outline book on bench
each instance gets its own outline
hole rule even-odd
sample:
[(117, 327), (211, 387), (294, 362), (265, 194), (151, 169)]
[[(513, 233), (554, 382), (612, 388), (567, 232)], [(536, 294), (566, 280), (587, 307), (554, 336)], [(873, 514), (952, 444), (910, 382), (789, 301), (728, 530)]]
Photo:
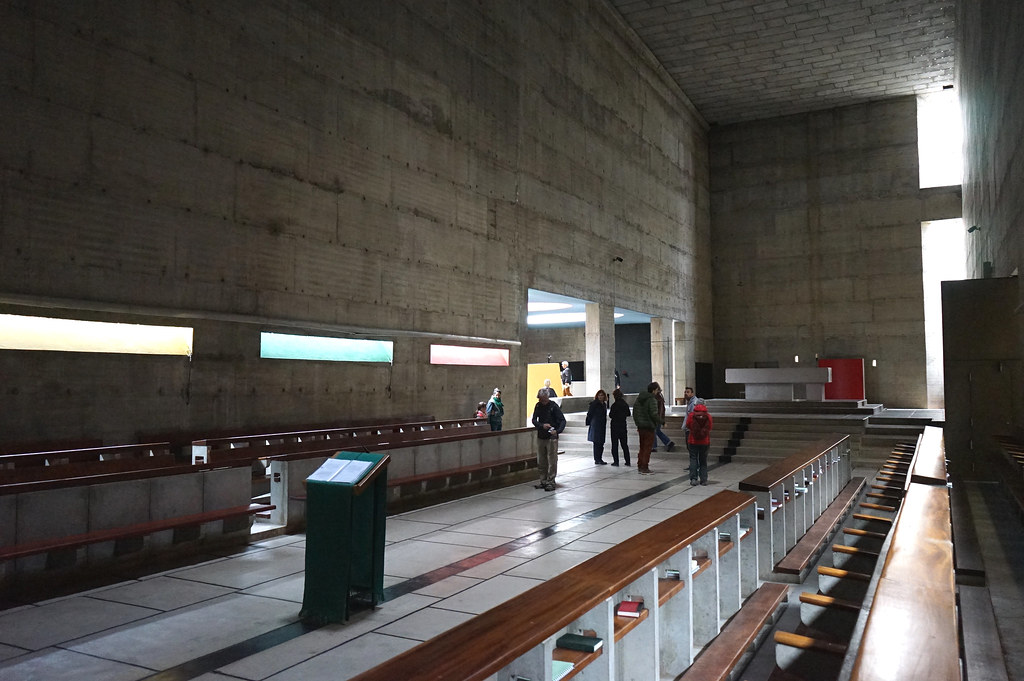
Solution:
[(566, 633), (559, 637), (556, 641), (556, 647), (585, 652), (595, 652), (603, 646), (603, 639), (595, 636), (588, 636), (580, 634)]
[(634, 599), (637, 597), (630, 597), (617, 604), (615, 614), (620, 617), (635, 618), (640, 617), (641, 613), (644, 609), (644, 602), (642, 598)]

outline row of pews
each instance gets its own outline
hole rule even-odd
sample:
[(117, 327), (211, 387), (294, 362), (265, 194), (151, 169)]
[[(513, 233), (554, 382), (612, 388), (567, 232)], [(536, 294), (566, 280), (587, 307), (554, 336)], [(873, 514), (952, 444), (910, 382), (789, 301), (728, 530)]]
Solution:
[[(497, 678), (551, 681), (559, 664), (572, 664), (564, 677), (608, 680), (676, 678), (682, 681), (726, 681), (742, 670), (778, 619), (788, 600), (788, 584), (762, 580), (783, 557), (816, 531), (818, 520), (834, 526), (830, 510), (850, 483), (849, 438), (838, 434), (800, 451), (745, 481), (750, 492), (722, 491), (556, 577), (356, 677), (358, 681), (440, 679), (453, 681)], [(603, 641), (600, 650), (583, 652), (558, 647), (561, 635), (586, 633)], [(630, 597), (642, 597), (645, 607), (637, 618), (618, 616), (615, 606)]]
[[(789, 585), (762, 577), (800, 582), (806, 577), (803, 564), (821, 552), (812, 545), (835, 535), (829, 564), (816, 567), (817, 592), (805, 591), (799, 598), (800, 622), (795, 631), (775, 631), (776, 668), (771, 681), (860, 681), (907, 678), (960, 679), (959, 634), (949, 503), (941, 430), (929, 428), (916, 445), (898, 446), (871, 483), (850, 477), (849, 450), (843, 438), (826, 440), (743, 481), (744, 492), (722, 492), (550, 580), (356, 677), (357, 681), (412, 680), (530, 679), (537, 681), (575, 677), (606, 680), (638, 678), (712, 681), (736, 678), (787, 605)], [(587, 653), (558, 647), (558, 640), (569, 632), (601, 638), (602, 648)], [(615, 608), (623, 599), (641, 597), (646, 606), (638, 618), (620, 617)], [(786, 566), (788, 555), (800, 552), (802, 557)]]
[(831, 546), (831, 565), (817, 566), (817, 592), (806, 591), (800, 595), (800, 622), (795, 631), (776, 631), (775, 636), (777, 672), (771, 681), (788, 681), (792, 679), (862, 681), (923, 678), (961, 680), (960, 635), (954, 567), (950, 498), (941, 428), (928, 427), (915, 445), (898, 446), (875, 477), (864, 499), (843, 530), (843, 543)]
[(399, 501), (445, 487), (491, 479), (535, 466), (533, 430), (524, 428), (493, 433), (482, 419), (459, 419), (242, 435), (194, 440), (185, 448), (167, 441), (108, 446), (78, 441), (65, 448), (40, 447), (33, 451), (0, 452), (0, 516), (12, 520), (0, 527), (0, 579), (63, 572), (86, 566), (139, 560), (157, 553), (180, 552), (200, 542), (238, 543), (247, 541), (254, 517), (261, 516), (278, 525), (300, 530), (304, 521), (304, 478), (338, 451), (389, 451), (392, 462), (389, 472), (389, 497)]

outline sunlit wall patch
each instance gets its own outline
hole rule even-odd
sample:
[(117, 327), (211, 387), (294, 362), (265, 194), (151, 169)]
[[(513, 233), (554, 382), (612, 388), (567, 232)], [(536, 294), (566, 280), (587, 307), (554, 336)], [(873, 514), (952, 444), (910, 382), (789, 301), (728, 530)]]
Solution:
[(430, 345), (430, 363), (437, 365), (490, 366), (509, 366), (509, 358), (510, 354), (509, 349), (484, 347), (460, 346), (434, 344)]
[(393, 363), (393, 341), (342, 338), (261, 332), (261, 358), (355, 362), (370, 362)]
[(193, 347), (193, 329), (189, 327), (159, 326), (4, 314), (0, 314), (0, 349), (135, 354), (146, 354), (191, 356)]

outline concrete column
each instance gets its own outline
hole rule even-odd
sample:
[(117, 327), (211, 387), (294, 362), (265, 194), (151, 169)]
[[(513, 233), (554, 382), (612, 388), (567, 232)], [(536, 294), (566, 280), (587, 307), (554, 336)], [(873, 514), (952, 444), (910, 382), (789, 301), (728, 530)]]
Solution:
[(611, 305), (595, 303), (587, 303), (585, 307), (586, 319), (585, 335), (586, 353), (586, 383), (588, 395), (593, 396), (601, 387), (610, 395), (614, 388), (615, 354), (614, 309)]
[(667, 405), (672, 405), (674, 396), (672, 379), (673, 371), (672, 357), (673, 337), (673, 320), (666, 318), (651, 317), (651, 365), (652, 381), (656, 381), (661, 385)]
[(669, 404), (674, 404), (675, 397), (682, 397), (686, 385), (692, 385), (693, 381), (692, 371), (693, 367), (693, 353), (694, 343), (686, 340), (686, 323), (681, 321), (677, 321), (672, 325), (674, 332), (672, 359), (672, 365), (674, 370), (672, 387), (665, 387), (666, 393), (672, 395), (672, 400)]

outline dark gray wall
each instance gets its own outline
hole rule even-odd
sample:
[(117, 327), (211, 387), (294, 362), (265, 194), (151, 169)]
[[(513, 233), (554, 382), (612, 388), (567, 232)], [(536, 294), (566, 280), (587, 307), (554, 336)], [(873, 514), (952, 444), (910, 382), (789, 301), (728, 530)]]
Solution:
[(621, 387), (624, 393), (635, 393), (643, 391), (651, 381), (651, 332), (649, 324), (624, 324), (615, 326), (616, 346), (616, 366), (619, 370)]

